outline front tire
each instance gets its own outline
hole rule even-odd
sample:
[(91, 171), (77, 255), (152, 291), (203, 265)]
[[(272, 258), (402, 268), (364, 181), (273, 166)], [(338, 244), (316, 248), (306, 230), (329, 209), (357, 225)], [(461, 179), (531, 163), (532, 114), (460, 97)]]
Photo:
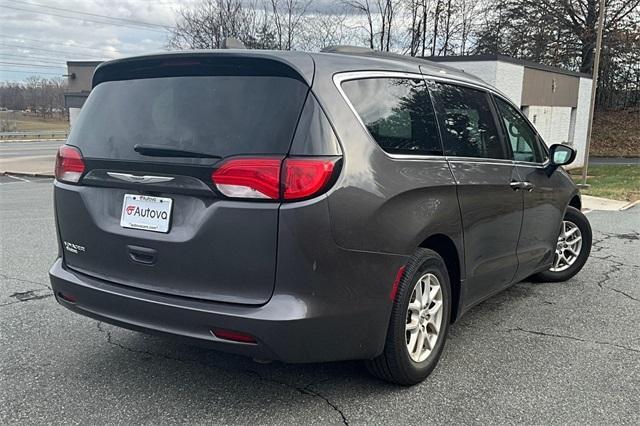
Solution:
[(586, 262), (590, 253), (592, 242), (592, 231), (588, 220), (584, 214), (579, 210), (569, 206), (566, 210), (556, 248), (553, 262), (551, 268), (535, 275), (533, 278), (538, 281), (549, 282), (559, 282), (568, 280), (577, 274), (582, 268)]
[(406, 386), (413, 385), (422, 382), (434, 369), (442, 353), (450, 321), (451, 309), (451, 290), (449, 277), (445, 263), (440, 255), (430, 249), (419, 249), (408, 263), (399, 284), (393, 306), (384, 349), (382, 354), (374, 359), (366, 361), (367, 368), (374, 376), (389, 382)]

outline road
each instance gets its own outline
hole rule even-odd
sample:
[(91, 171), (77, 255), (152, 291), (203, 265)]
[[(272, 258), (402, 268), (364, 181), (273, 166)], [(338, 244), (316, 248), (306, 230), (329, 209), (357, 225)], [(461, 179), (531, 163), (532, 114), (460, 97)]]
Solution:
[(53, 141), (46, 141), (17, 142), (0, 142), (0, 157), (5, 159), (15, 157), (44, 156), (42, 155), (55, 156), (58, 147), (65, 142), (61, 140)]
[(56, 141), (42, 141), (20, 142), (0, 142), (0, 174), (7, 172), (13, 174), (23, 175), (36, 174), (48, 176), (53, 176), (53, 172), (55, 160), (55, 156), (57, 149), (65, 141), (60, 140)]
[(0, 423), (86, 423), (162, 424), (171, 423), (293, 424), (516, 423), (541, 424), (640, 424), (640, 280), (640, 211), (637, 207), (624, 212), (589, 212), (595, 233), (593, 256), (579, 275), (565, 283), (521, 283), (476, 307), (453, 326), (440, 363), (426, 383), (410, 388), (394, 387), (371, 378), (358, 362), (303, 365), (259, 364), (245, 358), (218, 353), (177, 342), (124, 330), (69, 312), (56, 303), (49, 289), (47, 270), (56, 255), (50, 179), (22, 180), (0, 175)]
[(623, 157), (591, 157), (589, 160), (589, 165), (631, 165), (640, 166), (640, 158), (636, 157), (631, 157), (627, 158)]

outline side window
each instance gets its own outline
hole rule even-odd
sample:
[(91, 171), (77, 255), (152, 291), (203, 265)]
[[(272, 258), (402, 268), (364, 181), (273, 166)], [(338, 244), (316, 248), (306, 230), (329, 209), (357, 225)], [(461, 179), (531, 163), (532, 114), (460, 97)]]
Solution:
[(509, 158), (506, 150), (499, 136), (487, 92), (450, 84), (438, 83), (433, 83), (431, 87), (442, 135), (445, 155), (452, 156), (505, 159)]
[(526, 121), (519, 111), (503, 100), (497, 97), (493, 97), (495, 98), (500, 116), (504, 124), (506, 135), (511, 145), (515, 161), (539, 162), (543, 162), (546, 156), (544, 150), (539, 146), (537, 137), (535, 132)]
[(371, 135), (383, 150), (389, 153), (400, 154), (431, 155), (442, 155), (442, 149), (438, 134), (437, 123), (428, 91), (423, 80), (419, 79), (393, 78), (370, 78), (342, 82), (342, 88)]

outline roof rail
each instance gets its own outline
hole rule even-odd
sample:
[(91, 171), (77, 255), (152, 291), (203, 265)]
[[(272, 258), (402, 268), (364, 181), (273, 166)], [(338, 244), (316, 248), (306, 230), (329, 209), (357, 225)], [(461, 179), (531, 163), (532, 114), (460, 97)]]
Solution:
[(354, 54), (371, 54), (376, 52), (373, 49), (359, 46), (345, 45), (338, 45), (334, 46), (328, 46), (320, 50), (323, 53), (333, 53)]
[(413, 57), (392, 52), (386, 51), (381, 51), (365, 47), (346, 45), (338, 45), (336, 46), (329, 46), (321, 50), (322, 53), (333, 53), (351, 55), (358, 55), (360, 56), (393, 59), (417, 63), (424, 63), (426, 59), (418, 57)]

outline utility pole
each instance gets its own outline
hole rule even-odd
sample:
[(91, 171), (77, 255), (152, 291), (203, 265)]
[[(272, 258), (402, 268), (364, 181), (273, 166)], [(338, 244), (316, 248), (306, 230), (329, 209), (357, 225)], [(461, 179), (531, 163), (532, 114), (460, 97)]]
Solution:
[(592, 129), (596, 97), (596, 92), (598, 80), (599, 65), (601, 53), (603, 33), (605, 12), (605, 0), (599, 0), (599, 12), (597, 32), (596, 45), (594, 55), (594, 59), (592, 79), (592, 83), (587, 136), (582, 173), (582, 182), (580, 186), (584, 187), (588, 187), (586, 183), (587, 178), (589, 155), (592, 133)]

